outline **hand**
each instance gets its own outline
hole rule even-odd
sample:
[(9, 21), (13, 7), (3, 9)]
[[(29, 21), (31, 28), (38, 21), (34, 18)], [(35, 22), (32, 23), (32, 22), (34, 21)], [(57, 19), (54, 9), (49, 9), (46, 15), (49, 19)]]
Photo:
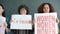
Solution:
[(59, 23), (59, 19), (57, 17), (56, 22)]
[(7, 33), (11, 31), (7, 28), (5, 29)]
[(29, 21), (30, 24), (33, 24), (33, 21)]

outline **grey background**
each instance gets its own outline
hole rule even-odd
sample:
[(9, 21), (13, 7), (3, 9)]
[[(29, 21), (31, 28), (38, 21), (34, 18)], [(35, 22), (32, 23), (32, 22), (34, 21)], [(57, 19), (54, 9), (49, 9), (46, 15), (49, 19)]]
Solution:
[[(9, 17), (13, 14), (18, 14), (18, 7), (21, 5), (27, 5), (29, 8), (30, 13), (28, 14), (31, 14), (33, 17), (34, 13), (37, 13), (37, 9), (39, 6), (40, 5), (43, 3), (47, 3), (45, 2), (50, 3), (53, 5), (53, 6), (55, 10), (58, 14), (58, 18), (60, 19), (60, 0), (0, 0), (0, 3), (4, 5), (5, 11), (6, 18), (7, 17)], [(60, 29), (60, 24), (59, 27)]]

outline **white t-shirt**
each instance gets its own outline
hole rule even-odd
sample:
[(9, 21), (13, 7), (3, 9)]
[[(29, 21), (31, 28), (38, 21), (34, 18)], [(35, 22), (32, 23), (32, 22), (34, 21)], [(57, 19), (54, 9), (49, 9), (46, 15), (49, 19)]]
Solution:
[(7, 27), (6, 20), (6, 18), (2, 16), (0, 16), (0, 34), (5, 34), (5, 30), (4, 23), (5, 23)]

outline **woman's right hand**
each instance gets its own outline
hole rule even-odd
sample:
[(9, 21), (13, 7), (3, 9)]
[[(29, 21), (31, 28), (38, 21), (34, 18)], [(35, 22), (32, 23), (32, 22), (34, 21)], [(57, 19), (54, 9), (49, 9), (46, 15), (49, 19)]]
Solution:
[(11, 19), (10, 22), (10, 24), (14, 21)]

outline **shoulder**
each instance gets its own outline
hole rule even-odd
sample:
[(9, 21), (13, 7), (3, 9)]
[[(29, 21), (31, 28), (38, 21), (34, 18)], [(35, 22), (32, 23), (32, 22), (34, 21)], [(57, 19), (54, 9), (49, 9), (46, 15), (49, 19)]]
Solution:
[(1, 17), (5, 19), (7, 18), (5, 17)]
[(3, 21), (6, 21), (6, 17), (4, 17), (2, 16)]

